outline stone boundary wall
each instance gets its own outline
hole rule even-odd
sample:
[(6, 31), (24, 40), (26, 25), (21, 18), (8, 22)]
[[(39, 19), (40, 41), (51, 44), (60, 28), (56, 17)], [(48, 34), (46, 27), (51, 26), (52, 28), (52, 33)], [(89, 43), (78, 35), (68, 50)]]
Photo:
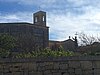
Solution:
[(44, 57), (37, 58), (23, 59), (10, 59), (8, 58), (4, 59), (0, 59), (0, 75), (100, 75), (100, 56), (86, 56), (82, 57), (84, 56), (79, 57), (75, 56), (76, 57), (54, 57), (56, 58), (50, 57), (46, 57), (48, 58)]

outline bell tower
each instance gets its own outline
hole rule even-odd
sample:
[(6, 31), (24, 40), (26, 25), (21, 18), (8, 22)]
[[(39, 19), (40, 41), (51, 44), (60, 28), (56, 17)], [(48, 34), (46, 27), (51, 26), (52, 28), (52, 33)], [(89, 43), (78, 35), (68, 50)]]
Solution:
[(46, 12), (42, 11), (37, 11), (39, 12), (34, 13), (33, 17), (34, 19), (34, 24), (41, 26), (46, 26)]

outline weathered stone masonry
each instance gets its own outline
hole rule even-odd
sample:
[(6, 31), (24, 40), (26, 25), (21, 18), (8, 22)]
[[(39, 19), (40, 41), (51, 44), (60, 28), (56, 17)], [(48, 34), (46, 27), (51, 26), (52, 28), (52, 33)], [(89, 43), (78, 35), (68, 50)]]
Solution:
[(100, 75), (100, 56), (93, 57), (89, 56), (91, 57), (67, 57), (51, 58), (53, 57), (44, 58), (40, 57), (42, 58), (38, 58), (24, 59), (0, 59), (0, 75)]

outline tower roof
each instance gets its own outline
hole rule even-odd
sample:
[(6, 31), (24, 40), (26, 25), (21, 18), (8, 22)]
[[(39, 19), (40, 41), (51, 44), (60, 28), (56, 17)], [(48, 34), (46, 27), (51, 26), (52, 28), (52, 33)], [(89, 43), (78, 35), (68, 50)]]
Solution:
[[(39, 12), (35, 12), (38, 13), (47, 13), (43, 11), (37, 11)], [(35, 14), (35, 13), (34, 12), (34, 14)]]

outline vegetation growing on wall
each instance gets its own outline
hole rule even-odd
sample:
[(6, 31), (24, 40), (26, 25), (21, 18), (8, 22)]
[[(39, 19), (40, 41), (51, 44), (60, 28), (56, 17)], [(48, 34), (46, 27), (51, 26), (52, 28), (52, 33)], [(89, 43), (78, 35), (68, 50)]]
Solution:
[(45, 49), (40, 51), (34, 51), (27, 53), (21, 53), (16, 55), (15, 58), (24, 58), (37, 57), (54, 57), (67, 56), (73, 56), (74, 54), (74, 52), (70, 51), (58, 50), (60, 51), (54, 51), (48, 48)]
[(1, 57), (5, 58), (10, 56), (11, 54), (11, 50), (16, 46), (15, 41), (16, 43), (16, 39), (12, 36), (11, 36), (8, 34), (0, 34), (0, 57)]

